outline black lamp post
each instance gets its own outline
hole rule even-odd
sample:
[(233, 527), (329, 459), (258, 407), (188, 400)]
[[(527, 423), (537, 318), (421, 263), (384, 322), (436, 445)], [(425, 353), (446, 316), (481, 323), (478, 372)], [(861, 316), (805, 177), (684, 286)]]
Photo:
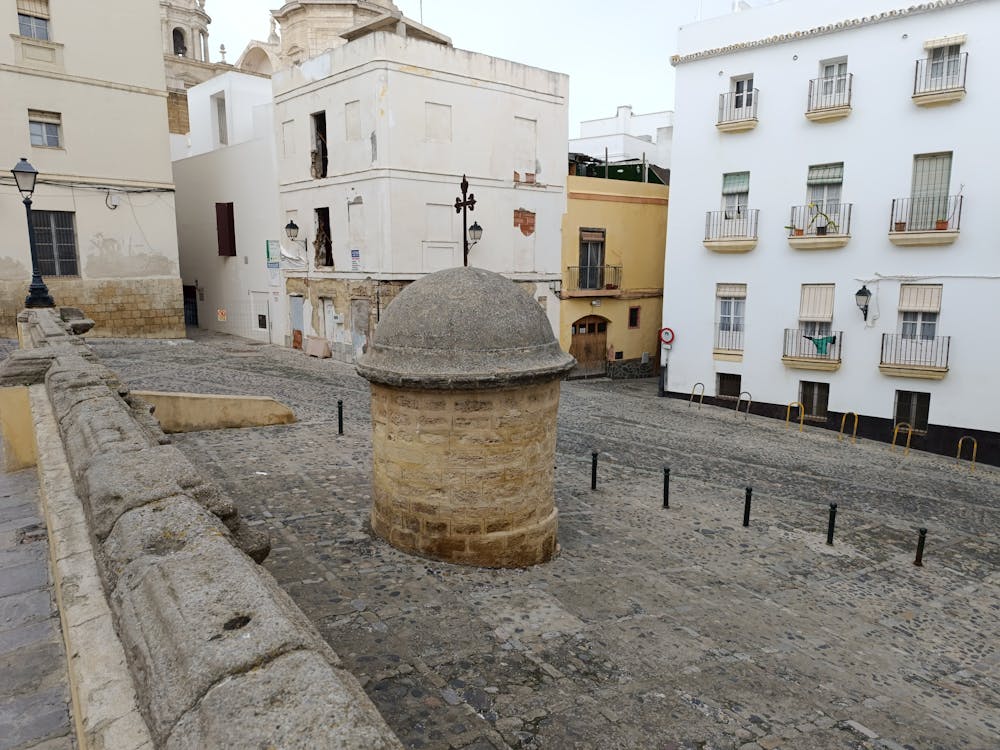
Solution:
[(474, 210), (476, 203), (475, 195), (468, 192), (469, 184), (464, 174), (460, 186), (462, 194), (455, 202), (456, 213), (462, 213), (463, 221), (463, 263), (467, 268), (469, 251), (481, 238), (484, 231), (477, 221), (469, 228), (467, 224), (467, 211)]
[(290, 240), (294, 241), (297, 240), (299, 229), (298, 225), (291, 219), (285, 228), (286, 234)]
[(862, 312), (865, 321), (867, 321), (867, 317), (870, 299), (872, 295), (865, 284), (862, 288), (857, 291), (855, 296), (857, 305)]
[(17, 165), (11, 170), (14, 176), (17, 187), (22, 196), (26, 211), (32, 269), (32, 276), (28, 295), (24, 303), (27, 308), (49, 308), (54, 307), (55, 303), (39, 272), (37, 247), (32, 218), (32, 196), (34, 191), (38, 173), (23, 156)]

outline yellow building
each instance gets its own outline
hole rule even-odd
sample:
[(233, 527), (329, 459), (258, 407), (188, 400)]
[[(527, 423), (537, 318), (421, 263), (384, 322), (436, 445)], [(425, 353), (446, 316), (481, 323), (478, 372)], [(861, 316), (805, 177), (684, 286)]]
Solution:
[(559, 337), (561, 346), (579, 361), (571, 376), (606, 374), (612, 377), (641, 377), (654, 375), (658, 364), (669, 187), (657, 184), (570, 175), (567, 179), (567, 212), (563, 217), (562, 278)]

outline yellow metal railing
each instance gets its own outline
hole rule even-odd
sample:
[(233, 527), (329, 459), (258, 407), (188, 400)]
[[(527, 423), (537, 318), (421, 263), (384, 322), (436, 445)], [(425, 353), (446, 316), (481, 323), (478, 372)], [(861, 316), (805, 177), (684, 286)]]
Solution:
[(892, 442), (890, 450), (895, 452), (897, 438), (900, 428), (905, 427), (907, 430), (907, 437), (904, 456), (908, 455), (910, 447), (913, 431), (912, 425), (908, 423), (902, 422), (896, 424), (894, 428)]
[(699, 403), (699, 411), (703, 403), (705, 391), (705, 386), (703, 382), (698, 382), (693, 386), (689, 400), (689, 408), (693, 401), (697, 390), (699, 386), (701, 387)]
[(973, 436), (966, 435), (959, 439), (956, 455), (956, 465), (960, 464), (960, 459), (963, 445), (966, 440), (972, 440), (972, 451), (970, 472), (974, 472), (975, 468), (978, 446), (978, 442)]
[(856, 438), (859, 422), (859, 417), (857, 413), (853, 412), (848, 412), (843, 415), (840, 430), (838, 434), (838, 441), (842, 441), (844, 437), (843, 433), (846, 425), (846, 420), (848, 416), (853, 415), (854, 419), (851, 441), (852, 445), (856, 443)]
[(749, 415), (752, 402), (752, 395), (748, 391), (744, 391), (739, 394), (736, 406), (736, 412), (739, 413), (741, 404), (743, 400), (743, 396), (746, 395), (747, 407), (745, 415), (745, 421), (748, 421), (748, 417)]
[(791, 422), (790, 421), (791, 411), (793, 407), (798, 407), (799, 413), (799, 432), (803, 432), (804, 420), (804, 405), (800, 402), (789, 402), (786, 412), (786, 430)]

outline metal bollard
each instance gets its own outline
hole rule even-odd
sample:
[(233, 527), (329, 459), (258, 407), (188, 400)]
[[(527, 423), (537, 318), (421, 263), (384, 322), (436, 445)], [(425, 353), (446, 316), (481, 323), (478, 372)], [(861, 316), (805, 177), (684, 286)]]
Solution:
[(927, 530), (926, 528), (920, 528), (917, 549), (914, 564), (916, 566), (922, 567), (922, 560), (924, 549)]
[(591, 489), (596, 491), (597, 487), (597, 477), (598, 455), (599, 455), (597, 451), (593, 451), (592, 454), (591, 481)]
[(836, 503), (831, 503), (829, 507), (829, 518), (826, 544), (832, 546), (833, 544), (835, 521), (838, 507)]
[(745, 505), (744, 509), (743, 526), (748, 528), (750, 519), (750, 513), (752, 493), (752, 488), (748, 486), (746, 489)]
[(670, 467), (664, 466), (663, 473), (664, 471), (663, 496), (663, 509), (669, 509), (669, 494), (670, 472)]
[(344, 435), (343, 424), (343, 401), (339, 399), (337, 403), (338, 409), (338, 435)]

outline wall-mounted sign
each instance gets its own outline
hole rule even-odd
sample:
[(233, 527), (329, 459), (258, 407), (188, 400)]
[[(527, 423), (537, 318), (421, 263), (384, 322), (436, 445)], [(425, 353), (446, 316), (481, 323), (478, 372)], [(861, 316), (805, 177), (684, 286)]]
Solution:
[(280, 261), (280, 242), (277, 240), (266, 240), (266, 255), (267, 267), (270, 269), (278, 269)]
[(361, 270), (360, 255), (360, 249), (356, 248), (351, 248), (351, 270), (356, 272)]
[(217, 322), (227, 322), (227, 309), (217, 309)]

